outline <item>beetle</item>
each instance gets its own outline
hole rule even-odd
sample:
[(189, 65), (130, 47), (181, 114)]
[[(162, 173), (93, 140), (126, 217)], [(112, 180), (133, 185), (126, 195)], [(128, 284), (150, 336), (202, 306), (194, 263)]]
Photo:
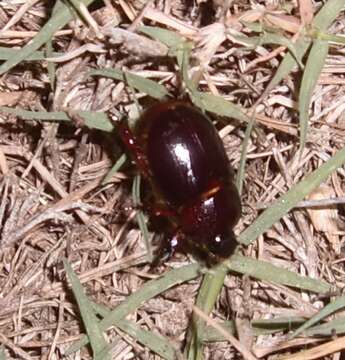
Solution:
[(168, 100), (153, 105), (144, 112), (137, 122), (133, 132), (128, 126), (126, 122), (122, 121), (117, 129), (129, 153), (136, 164), (140, 172), (149, 183), (153, 191), (154, 205), (149, 207), (151, 215), (163, 217), (168, 220), (169, 225), (167, 243), (165, 247), (171, 253), (177, 249), (182, 251), (193, 252), (200, 258), (204, 259), (208, 262), (218, 262), (232, 254), (237, 243), (233, 230), (241, 215), (241, 200), (234, 182), (234, 175), (225, 151), (223, 143), (211, 121), (201, 112), (187, 102), (176, 100)]

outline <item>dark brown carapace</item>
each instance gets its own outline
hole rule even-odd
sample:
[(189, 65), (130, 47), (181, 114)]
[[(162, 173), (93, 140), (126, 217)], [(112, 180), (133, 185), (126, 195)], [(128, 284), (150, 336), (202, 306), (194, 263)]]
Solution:
[(167, 230), (168, 240), (167, 248), (193, 252), (208, 262), (214, 262), (228, 257), (233, 251), (237, 243), (233, 232), (233, 228), (239, 219), (241, 212), (241, 201), (237, 190), (233, 182), (233, 173), (228, 160), (221, 140), (216, 130), (210, 121), (199, 111), (187, 103), (180, 101), (167, 101), (155, 105), (146, 110), (138, 122), (134, 132), (130, 130), (126, 124), (122, 123), (119, 127), (120, 134), (128, 150), (143, 176), (148, 180), (151, 185), (156, 203), (149, 207), (152, 214), (167, 217), (170, 225)]

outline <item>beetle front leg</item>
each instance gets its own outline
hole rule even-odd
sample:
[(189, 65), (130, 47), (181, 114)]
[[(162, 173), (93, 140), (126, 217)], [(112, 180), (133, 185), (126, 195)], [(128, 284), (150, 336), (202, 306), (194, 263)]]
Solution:
[(156, 203), (154, 204), (147, 204), (149, 203), (145, 204), (145, 209), (151, 216), (159, 218), (167, 218), (171, 223), (172, 221), (172, 220), (177, 218), (176, 212), (167, 206)]
[(146, 179), (150, 178), (150, 172), (147, 160), (143, 150), (136, 137), (125, 121), (122, 121), (118, 124), (117, 129), (118, 133), (120, 136), (129, 153), (132, 157), (141, 173)]

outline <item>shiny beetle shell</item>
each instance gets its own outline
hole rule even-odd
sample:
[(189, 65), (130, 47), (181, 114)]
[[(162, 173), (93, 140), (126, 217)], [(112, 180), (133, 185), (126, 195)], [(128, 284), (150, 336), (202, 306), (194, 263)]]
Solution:
[(233, 172), (231, 168), (222, 142), (214, 126), (201, 112), (185, 102), (177, 101), (168, 101), (150, 107), (140, 119), (136, 128), (135, 135), (145, 157), (152, 186), (158, 196), (166, 202), (166, 206), (174, 211), (178, 228), (177, 231), (188, 239), (184, 245), (189, 249), (196, 247), (199, 253), (211, 252), (214, 256), (223, 258), (229, 256), (233, 251), (237, 243), (232, 229), (239, 219), (241, 212), (241, 204), (238, 192), (233, 182)]

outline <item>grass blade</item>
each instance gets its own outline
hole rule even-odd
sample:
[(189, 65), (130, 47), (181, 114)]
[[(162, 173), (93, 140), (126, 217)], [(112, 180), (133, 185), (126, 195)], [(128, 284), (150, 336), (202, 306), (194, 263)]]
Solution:
[(185, 39), (179, 35), (175, 32), (165, 29), (157, 27), (147, 26), (140, 26), (138, 30), (154, 39), (159, 41), (168, 46), (169, 48), (174, 49), (178, 47), (183, 43), (185, 42)]
[(110, 170), (109, 171), (104, 178), (102, 182), (102, 185), (108, 183), (115, 173), (117, 173), (120, 169), (125, 163), (127, 159), (127, 158), (126, 154), (122, 154), (117, 160)]
[(258, 236), (262, 234), (276, 222), (290, 211), (296, 204), (307, 196), (312, 190), (316, 188), (324, 181), (325, 181), (330, 174), (345, 163), (345, 147), (336, 153), (331, 159), (326, 162), (300, 182), (292, 187), (288, 192), (283, 195), (273, 203), (273, 205), (268, 208), (246, 229), (240, 234), (238, 239), (240, 243), (247, 245), (256, 240)]
[[(55, 88), (56, 68), (56, 64), (53, 62), (48, 62), (47, 67), (48, 75), (50, 83), (51, 88), (53, 92)], [(53, 57), (53, 44), (52, 39), (50, 39), (46, 42), (45, 51), (46, 55), (49, 59), (49, 57)], [(52, 12), (53, 17), (56, 13), (56, 12), (60, 10), (63, 5), (61, 1), (62, 0), (58, 0), (54, 5)]]
[(2, 344), (0, 347), (0, 360), (6, 360), (6, 355), (5, 348)]
[(236, 185), (240, 195), (242, 194), (243, 184), (243, 183), (245, 176), (245, 169), (247, 154), (247, 152), (250, 140), (251, 135), (255, 122), (254, 115), (252, 119), (249, 123), (246, 128), (245, 135), (242, 144), (241, 156), (240, 160), (239, 167), (236, 178)]
[[(41, 29), (37, 35), (26, 45), (22, 49), (18, 51), (15, 57), (11, 57), (0, 66), (0, 76), (6, 72), (18, 64), (22, 61), (28, 58), (34, 51), (38, 49), (52, 38), (55, 32), (60, 29), (68, 23), (72, 18), (72, 14), (68, 6), (67, 6), (62, 3), (60, 7), (56, 10), (54, 14), (49, 20)], [(81, 0), (82, 3), (87, 6), (95, 0)]]
[(261, 319), (252, 321), (251, 324), (252, 327), (256, 336), (273, 334), (278, 332), (289, 331), (297, 327), (305, 322), (305, 318), (296, 316), (294, 317), (281, 317), (270, 319)]
[[(9, 59), (17, 56), (20, 49), (13, 49), (4, 47), (0, 47), (0, 60), (7, 60)], [(35, 51), (25, 59), (22, 61), (36, 61), (45, 60), (46, 56), (45, 52), (43, 51)], [(53, 57), (63, 56), (63, 53), (56, 52), (52, 52), (50, 56)]]
[(226, 116), (224, 117), (234, 118), (241, 122), (250, 122), (250, 118), (242, 111), (240, 107), (226, 100), (219, 96), (214, 95), (210, 93), (199, 93), (199, 97), (202, 102), (203, 109), (210, 112), (214, 113), (220, 116)]
[[(148, 261), (152, 262), (153, 257), (152, 250), (149, 238), (149, 232), (146, 223), (146, 219), (144, 213), (140, 210), (139, 209), (136, 216), (140, 230), (143, 235), (144, 240), (146, 249), (148, 254), (147, 253)], [(132, 189), (132, 195), (134, 206), (134, 207), (138, 207), (141, 205), (140, 194), (140, 187), (141, 179), (140, 175), (136, 175), (134, 179)]]
[(226, 261), (225, 265), (227, 265), (230, 271), (232, 271), (251, 276), (261, 280), (270, 281), (280, 284), (319, 293), (325, 293), (331, 289), (331, 285), (326, 282), (303, 276), (288, 270), (276, 266), (270, 263), (239, 255), (235, 255), (230, 258), (231, 259)]
[(169, 93), (164, 86), (152, 80), (133, 74), (129, 72), (124, 73), (124, 72), (118, 69), (102, 69), (100, 70), (93, 70), (89, 72), (88, 76), (101, 76), (125, 82), (131, 87), (139, 91), (144, 93), (153, 98), (160, 100), (164, 98), (169, 96)]
[[(297, 336), (307, 329), (333, 313), (345, 307), (345, 297), (341, 297), (328, 304), (322, 309), (314, 316), (307, 321), (302, 325), (292, 334), (290, 338), (293, 338)], [(345, 325), (344, 328), (345, 330)]]
[[(117, 306), (110, 314), (99, 323), (100, 331), (104, 331), (121, 319), (122, 319), (130, 313), (136, 310), (136, 308), (146, 301), (164, 292), (172, 287), (193, 279), (200, 275), (200, 265), (195, 263), (172, 270), (164, 274), (161, 278), (152, 280), (143, 285), (138, 291), (128, 297), (126, 301)], [(89, 342), (88, 337), (84, 336), (83, 338), (69, 348), (66, 352), (69, 354), (78, 350)]]
[(301, 84), (299, 92), (299, 108), (300, 120), (299, 118), (300, 126), (300, 152), (302, 152), (305, 146), (306, 139), (309, 119), (309, 108), (311, 100), (312, 95), (325, 62), (328, 52), (329, 46), (327, 42), (322, 40), (316, 39), (310, 51), (303, 75)]
[(259, 36), (254, 37), (250, 37), (239, 35), (233, 36), (233, 38), (242, 44), (245, 44), (251, 47), (256, 47), (268, 44), (272, 44), (286, 47), (295, 60), (302, 69), (303, 65), (299, 56), (296, 48), (294, 43), (287, 38), (281, 35), (270, 32), (263, 32), (263, 34)]
[[(7, 107), (0, 107), (0, 112), (11, 114), (15, 115), (22, 118), (26, 120), (58, 121), (74, 121), (67, 113), (63, 112), (55, 112), (35, 111), (31, 111), (15, 108), (15, 109)], [(101, 112), (83, 111), (74, 111), (75, 116), (83, 121), (85, 126), (91, 129), (95, 129), (110, 132), (114, 131), (114, 127), (110, 120), (106, 114)]]
[(305, 335), (308, 336), (334, 336), (334, 334), (340, 335), (345, 333), (345, 317), (343, 316), (338, 318), (321, 325), (315, 326), (305, 330)]
[[(228, 271), (225, 266), (220, 265), (204, 276), (196, 301), (196, 306), (208, 315), (211, 312), (216, 302), (218, 296), (223, 286), (225, 277)], [(187, 359), (192, 360), (202, 359), (202, 350), (203, 334), (204, 334), (206, 325), (204, 321), (194, 314), (193, 315), (193, 325), (190, 329), (190, 334), (186, 337), (191, 339), (187, 345), (188, 349), (188, 354)]]
[[(165, 359), (170, 360), (176, 360), (176, 349), (172, 346), (170, 341), (164, 337), (157, 335), (151, 331), (147, 331), (142, 329), (137, 325), (125, 319), (121, 319), (115, 323), (116, 327), (117, 327), (145, 346)], [(93, 303), (93, 306), (96, 312), (98, 312), (104, 319), (112, 312), (103, 306)]]
[[(93, 352), (95, 360), (103, 360), (111, 359), (110, 353), (104, 355), (103, 350), (107, 348), (108, 345), (103, 336), (102, 332), (99, 327), (99, 323), (98, 319), (95, 314), (92, 306), (84, 292), (84, 290), (77, 276), (68, 262), (64, 259), (63, 261), (65, 270), (71, 283), (73, 292), (77, 302), (81, 315), (84, 325), (88, 335)], [(102, 352), (104, 356), (99, 356)]]
[[(328, 0), (323, 6), (316, 16), (311, 26), (321, 31), (325, 31), (331, 24), (335, 19), (344, 6), (344, 0)], [(294, 57), (289, 53), (287, 53), (284, 58), (279, 67), (276, 73), (266, 88), (265, 93), (269, 92), (272, 89), (282, 81), (289, 73), (296, 64)], [(302, 35), (297, 41), (295, 45), (296, 53), (297, 57), (302, 59), (312, 40), (306, 40)]]

